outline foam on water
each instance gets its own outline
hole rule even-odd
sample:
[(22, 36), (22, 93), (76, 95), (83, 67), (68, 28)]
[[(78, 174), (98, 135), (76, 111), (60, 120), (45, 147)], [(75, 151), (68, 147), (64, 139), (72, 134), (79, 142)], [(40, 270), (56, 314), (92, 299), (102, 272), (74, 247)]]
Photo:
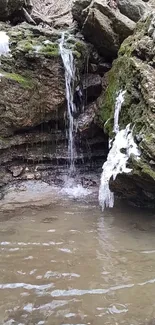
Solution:
[(99, 192), (99, 202), (103, 210), (106, 207), (112, 208), (114, 205), (114, 193), (110, 191), (109, 184), (109, 182), (111, 178), (111, 176), (114, 181), (119, 173), (129, 173), (133, 170), (132, 169), (127, 167), (127, 162), (132, 153), (137, 159), (140, 155), (140, 153), (137, 146), (134, 141), (131, 129), (130, 130), (130, 125), (127, 125), (127, 127), (117, 133), (111, 148), (108, 155), (107, 160), (104, 164), (103, 167), (103, 171), (101, 177), (101, 182)]

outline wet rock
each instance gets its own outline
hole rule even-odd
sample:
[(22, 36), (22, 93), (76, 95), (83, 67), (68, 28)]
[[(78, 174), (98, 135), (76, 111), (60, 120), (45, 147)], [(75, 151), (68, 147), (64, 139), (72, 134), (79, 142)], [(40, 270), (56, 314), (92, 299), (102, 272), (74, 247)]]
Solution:
[(96, 115), (97, 109), (96, 103), (94, 102), (95, 103), (91, 103), (86, 109), (84, 113), (80, 114), (80, 115), (77, 120), (77, 129), (81, 134), (82, 132), (82, 136), (85, 136), (92, 131), (92, 124), (94, 123), (94, 119)]
[(91, 100), (95, 99), (101, 94), (102, 88), (102, 80), (100, 76), (96, 74), (87, 74), (83, 76), (83, 82), (82, 80), (83, 88), (83, 89), (85, 96), (88, 100), (91, 99)]

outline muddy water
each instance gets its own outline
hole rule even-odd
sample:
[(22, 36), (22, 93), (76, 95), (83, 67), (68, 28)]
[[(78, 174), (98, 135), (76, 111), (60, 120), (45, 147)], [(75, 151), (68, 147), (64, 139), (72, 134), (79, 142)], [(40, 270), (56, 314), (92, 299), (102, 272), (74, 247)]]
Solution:
[(85, 202), (80, 203), (74, 200), (63, 200), (58, 203), (54, 203), (47, 207), (22, 208), (17, 210), (0, 213), (0, 324), (11, 324), (66, 325), (71, 324), (78, 325), (89, 324), (93, 325), (118, 324), (145, 324), (155, 317), (155, 217), (152, 213), (138, 210), (120, 205), (112, 210), (102, 213), (98, 207), (97, 202)]

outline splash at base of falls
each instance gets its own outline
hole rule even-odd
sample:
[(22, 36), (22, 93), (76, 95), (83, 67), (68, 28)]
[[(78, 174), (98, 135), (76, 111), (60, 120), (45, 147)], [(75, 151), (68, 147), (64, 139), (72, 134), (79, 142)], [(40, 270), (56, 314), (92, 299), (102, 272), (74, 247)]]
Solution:
[[(123, 173), (129, 173), (133, 170), (126, 166), (129, 158), (132, 154), (138, 159), (140, 155), (140, 153), (137, 146), (134, 141), (131, 129), (130, 130), (130, 125), (127, 125), (127, 127), (117, 133), (114, 141), (108, 155), (107, 160), (104, 164), (103, 167), (103, 171), (101, 177), (101, 182), (99, 192), (99, 202), (103, 210), (107, 207), (112, 208), (114, 205), (114, 193), (110, 191), (109, 184), (111, 177), (115, 180), (118, 174)], [(121, 150), (125, 151), (125, 153), (121, 152)]]
[(92, 190), (83, 187), (82, 184), (77, 184), (73, 178), (67, 178), (64, 185), (65, 186), (61, 189), (60, 193), (63, 195), (65, 195), (71, 198), (78, 199), (85, 197), (91, 194), (92, 192)]

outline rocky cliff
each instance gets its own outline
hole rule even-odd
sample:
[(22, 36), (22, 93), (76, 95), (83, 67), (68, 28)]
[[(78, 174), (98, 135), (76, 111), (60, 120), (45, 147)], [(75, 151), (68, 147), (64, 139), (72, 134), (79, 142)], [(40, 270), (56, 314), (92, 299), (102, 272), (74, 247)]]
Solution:
[(109, 80), (109, 85), (107, 89), (106, 94), (99, 102), (100, 108), (100, 119), (103, 123), (106, 122), (105, 126), (105, 130), (112, 136), (115, 100), (118, 93), (121, 89), (126, 90), (125, 98), (120, 115), (119, 124), (122, 129), (130, 122), (133, 127), (133, 132), (135, 139), (141, 152), (140, 160), (131, 159), (129, 163), (132, 169), (132, 173), (127, 174), (118, 175), (115, 181), (111, 181), (111, 189), (120, 196), (126, 198), (130, 201), (141, 206), (155, 206), (155, 121), (154, 117), (155, 111), (155, 98), (154, 94), (155, 84), (155, 38), (155, 11), (148, 15), (139, 22), (133, 35), (126, 39), (119, 50), (118, 58), (114, 61), (113, 66), (108, 76)]

